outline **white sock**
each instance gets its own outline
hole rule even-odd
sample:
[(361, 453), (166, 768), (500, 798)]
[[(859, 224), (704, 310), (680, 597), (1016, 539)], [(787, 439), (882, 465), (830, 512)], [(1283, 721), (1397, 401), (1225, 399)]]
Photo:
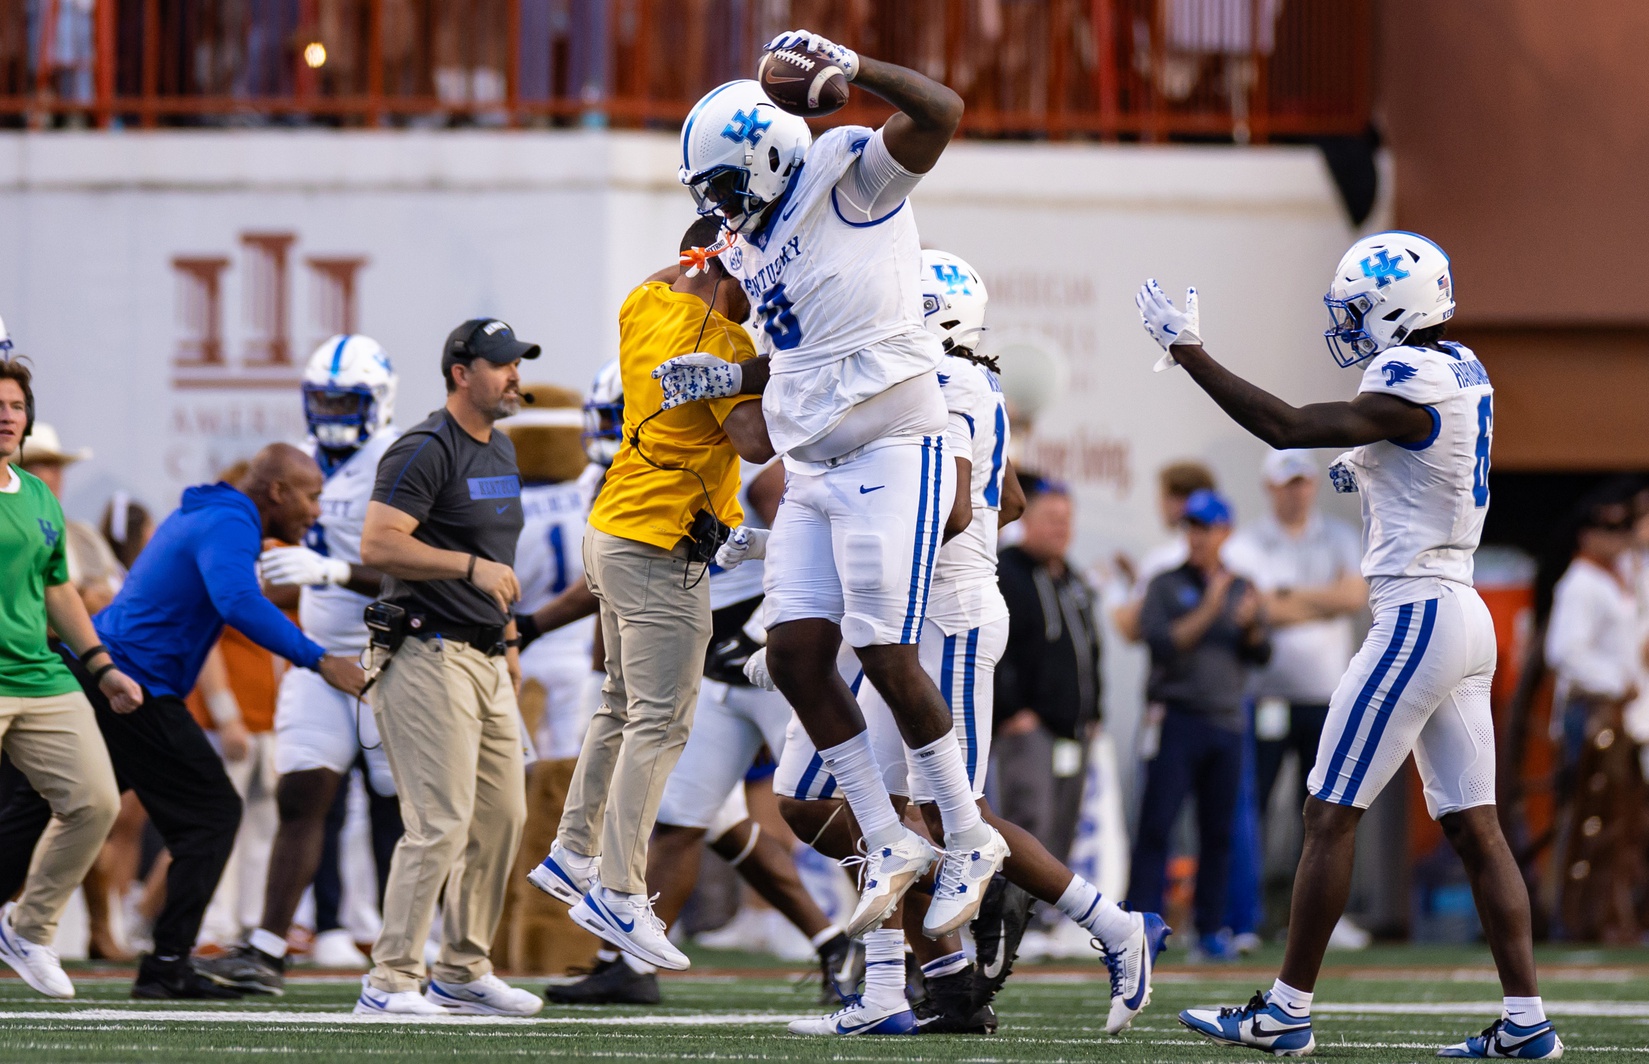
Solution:
[(634, 972), (641, 975), (655, 974), (657, 970), (656, 966), (625, 953), (621, 955), (623, 961)]
[(960, 950), (924, 964), (921, 968), (924, 976), (930, 978), (936, 978), (951, 975), (961, 971), (967, 966), (968, 962), (966, 954)]
[(1275, 980), (1272, 988), (1267, 997), (1269, 1002), (1278, 1006), (1295, 1018), (1309, 1017), (1310, 1007), (1314, 994), (1296, 989), (1279, 979)]
[(1058, 909), (1091, 933), (1109, 948), (1116, 949), (1136, 928), (1135, 915), (1123, 911), (1113, 902), (1102, 897), (1096, 888), (1080, 876), (1073, 876), (1072, 881), (1056, 903)]
[(849, 740), (836, 746), (819, 751), (824, 767), (830, 772), (840, 787), (869, 847), (885, 845), (901, 839), (903, 830), (875, 759), (868, 732), (862, 731)]
[(941, 815), (947, 848), (964, 848), (982, 843), (989, 837), (989, 829), (982, 819), (953, 729), (943, 737), (911, 753), (914, 770), (926, 786), (921, 789), (933, 796)]
[(833, 923), (810, 938), (810, 943), (816, 949), (822, 946), (838, 936), (844, 933), (844, 929), (839, 925)]
[(564, 864), (572, 871), (581, 876), (587, 876), (593, 874), (598, 858), (577, 853), (562, 843), (558, 839), (552, 849), (557, 861)]
[(605, 947), (598, 950), (596, 956), (599, 961), (606, 963), (619, 959), (623, 954), (619, 951)]
[(866, 959), (865, 990), (862, 998), (867, 1004), (877, 1008), (892, 1008), (905, 1003), (905, 946), (903, 933), (900, 929), (883, 927), (869, 932), (864, 936)]
[(252, 932), (248, 939), (248, 944), (266, 955), (279, 959), (285, 956), (287, 952), (287, 943), (284, 938), (260, 927)]
[(1542, 998), (1538, 996), (1530, 997), (1516, 997), (1508, 996), (1503, 998), (1504, 1017), (1519, 1026), (1528, 1027), (1546, 1022), (1547, 1018), (1544, 1011)]

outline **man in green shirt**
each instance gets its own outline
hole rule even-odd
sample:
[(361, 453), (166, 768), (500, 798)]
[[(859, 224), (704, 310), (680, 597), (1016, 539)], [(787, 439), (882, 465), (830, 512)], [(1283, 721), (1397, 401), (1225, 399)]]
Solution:
[(0, 586), (7, 590), (0, 598), (0, 747), (51, 806), (54, 820), (41, 840), (19, 900), (0, 907), (0, 958), (36, 990), (51, 997), (72, 998), (75, 992), (51, 946), (63, 907), (94, 861), (119, 811), (119, 790), (91, 705), (71, 672), (47, 642), (48, 624), (91, 672), (117, 712), (136, 710), (143, 697), (140, 686), (118, 670), (102, 647), (67, 570), (64, 515), (55, 497), (41, 480), (15, 468), (34, 417), (29, 366), (8, 355), (4, 333), (0, 331)]

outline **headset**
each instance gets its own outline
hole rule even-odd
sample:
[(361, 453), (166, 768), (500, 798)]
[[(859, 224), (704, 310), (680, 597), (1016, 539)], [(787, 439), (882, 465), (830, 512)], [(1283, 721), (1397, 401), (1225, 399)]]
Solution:
[[(24, 394), (25, 404), (25, 427), (21, 439), (31, 437), (36, 415), (35, 402), (31, 385), (19, 380), (19, 385)], [(15, 358), (25, 361), (21, 356), (12, 356), (13, 344), (2, 318), (0, 321), (0, 362), (10, 362)]]

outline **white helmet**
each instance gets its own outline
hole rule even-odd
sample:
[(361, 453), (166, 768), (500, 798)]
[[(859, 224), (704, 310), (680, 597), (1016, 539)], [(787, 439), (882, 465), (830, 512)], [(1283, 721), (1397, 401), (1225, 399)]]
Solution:
[(306, 422), (313, 437), (321, 447), (332, 450), (357, 449), (392, 420), (397, 377), (385, 352), (375, 340), (361, 335), (335, 335), (323, 343), (311, 355), (304, 371), (302, 384)]
[(946, 353), (958, 349), (976, 350), (982, 340), (988, 297), (986, 287), (976, 271), (960, 257), (938, 250), (922, 250), (921, 287), (925, 327), (942, 340)]
[(1403, 341), (1415, 331), (1444, 323), (1455, 311), (1449, 258), (1438, 245), (1421, 235), (1404, 231), (1387, 231), (1362, 238), (1352, 245), (1340, 262), (1325, 298), (1332, 326), (1324, 332), (1332, 355), (1341, 367), (1351, 367)]
[(707, 93), (693, 108), (682, 126), (682, 164), (677, 177), (692, 192), (701, 216), (720, 212), (731, 230), (748, 234), (762, 210), (783, 195), (812, 142), (806, 121), (775, 106), (754, 79), (730, 81)]
[(619, 362), (615, 360), (604, 365), (598, 372), (587, 392), (583, 406), (584, 426), (582, 437), (585, 453), (590, 462), (603, 466), (611, 466), (622, 444), (624, 404)]

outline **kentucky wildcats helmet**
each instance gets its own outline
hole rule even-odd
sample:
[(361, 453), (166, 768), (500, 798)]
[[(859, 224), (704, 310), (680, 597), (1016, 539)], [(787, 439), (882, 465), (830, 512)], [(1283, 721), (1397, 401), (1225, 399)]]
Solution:
[(589, 462), (610, 468), (622, 443), (624, 404), (619, 362), (615, 360), (606, 364), (600, 369), (585, 395), (583, 407), (584, 427), (582, 438), (585, 453)]
[(305, 415), (310, 432), (321, 447), (333, 450), (355, 449), (359, 447), (392, 420), (397, 377), (385, 352), (375, 340), (361, 335), (336, 335), (321, 344), (309, 358), (302, 379)]
[(1352, 367), (1388, 348), (1399, 345), (1415, 331), (1444, 323), (1455, 311), (1449, 258), (1438, 245), (1423, 236), (1405, 231), (1387, 231), (1362, 238), (1353, 245), (1340, 262), (1325, 298), (1332, 326), (1324, 333), (1332, 355), (1341, 367)]
[(681, 128), (682, 162), (678, 179), (691, 190), (701, 216), (721, 212), (729, 229), (742, 234), (751, 231), (760, 212), (783, 194), (811, 144), (811, 134), (805, 121), (776, 107), (755, 80), (735, 80), (710, 91), (694, 107)]
[(924, 323), (928, 331), (939, 337), (946, 353), (957, 349), (976, 350), (982, 340), (988, 295), (985, 285), (977, 273), (966, 261), (952, 254), (935, 250), (923, 250), (921, 258), (921, 289), (923, 304)]

